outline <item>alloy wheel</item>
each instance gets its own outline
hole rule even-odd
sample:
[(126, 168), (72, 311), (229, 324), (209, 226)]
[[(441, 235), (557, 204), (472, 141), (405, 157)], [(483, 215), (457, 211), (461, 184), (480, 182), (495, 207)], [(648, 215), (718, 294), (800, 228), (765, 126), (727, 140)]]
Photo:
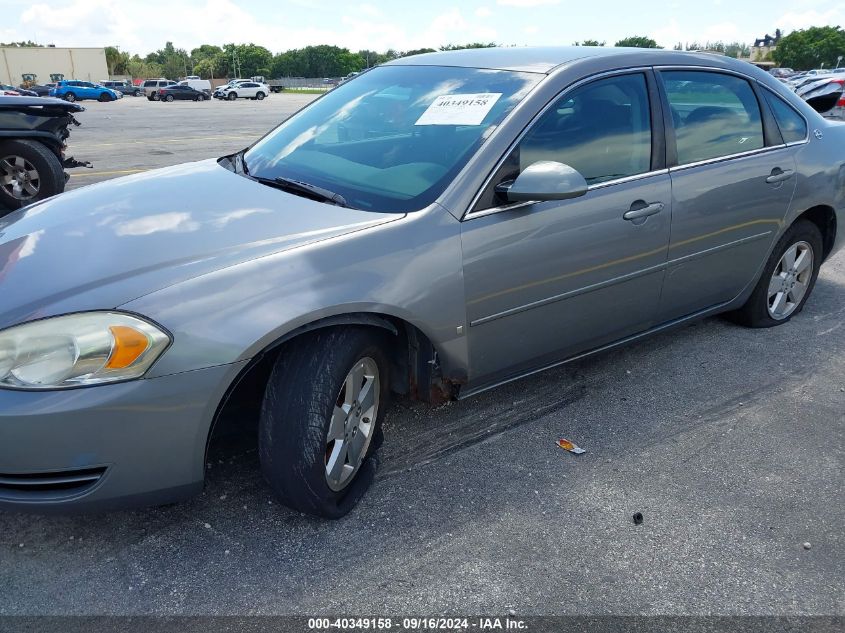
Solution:
[(808, 242), (800, 241), (790, 246), (784, 253), (774, 271), (770, 280), (768, 292), (768, 312), (771, 318), (778, 320), (786, 319), (799, 307), (809, 288), (814, 270), (814, 255), (812, 247)]
[(40, 190), (40, 177), (38, 172), (29, 161), (20, 156), (6, 156), (0, 159), (0, 186), (15, 199), (23, 201), (31, 200), (37, 196)]
[(380, 379), (378, 365), (372, 358), (366, 357), (356, 362), (347, 375), (341, 388), (331, 417), (326, 442), (326, 460), (325, 471), (327, 484), (333, 491), (339, 491), (346, 487), (352, 480), (363, 462), (373, 436), (380, 403)]

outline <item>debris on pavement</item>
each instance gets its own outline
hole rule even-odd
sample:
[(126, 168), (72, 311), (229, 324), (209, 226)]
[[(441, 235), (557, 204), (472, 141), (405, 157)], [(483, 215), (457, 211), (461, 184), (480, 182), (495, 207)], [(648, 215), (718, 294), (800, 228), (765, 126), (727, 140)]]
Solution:
[(641, 512), (637, 512), (633, 514), (633, 521), (635, 525), (641, 525), (643, 522), (643, 516)]
[(562, 438), (557, 441), (557, 445), (561, 448), (565, 450), (574, 454), (582, 454), (586, 452), (585, 450), (579, 447), (571, 441)]

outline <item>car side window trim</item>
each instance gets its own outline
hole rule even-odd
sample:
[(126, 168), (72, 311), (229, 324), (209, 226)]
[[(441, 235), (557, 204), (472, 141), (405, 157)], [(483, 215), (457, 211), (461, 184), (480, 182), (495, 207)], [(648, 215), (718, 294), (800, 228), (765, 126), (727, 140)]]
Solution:
[[(810, 123), (804, 114), (794, 107), (785, 99), (779, 95), (772, 89), (758, 82), (759, 89), (768, 93), (782, 102), (795, 113), (804, 121), (806, 133), (804, 138), (801, 140), (784, 143), (785, 147), (790, 147), (809, 143), (810, 137)], [(771, 106), (768, 102), (768, 100), (763, 94), (763, 100), (771, 112)], [(779, 131), (781, 127), (777, 124), (777, 120), (773, 113), (772, 114)]]
[[(758, 87), (759, 83), (756, 79), (730, 69), (690, 65), (673, 65), (669, 66), (655, 66), (654, 70), (657, 78), (662, 107), (664, 112), (664, 121), (667, 150), (667, 164), (669, 172), (674, 172), (710, 164), (722, 162), (768, 152), (780, 150), (786, 147), (768, 104)], [(753, 150), (724, 155), (681, 165), (678, 163), (677, 148), (674, 124), (669, 114), (670, 106), (662, 73), (664, 71), (675, 71), (708, 72), (732, 76), (748, 81), (757, 101), (763, 126), (764, 147)], [(776, 139), (780, 137), (780, 141), (770, 144), (770, 140)], [(774, 139), (770, 136), (772, 132), (771, 126), (774, 126)]]
[(651, 153), (651, 167), (650, 171), (590, 185), (588, 191), (604, 188), (668, 173), (664, 126), (664, 108), (659, 98), (659, 83), (656, 79), (652, 67), (635, 67), (602, 72), (586, 77), (564, 87), (542, 107), (520, 132), (496, 163), (478, 190), (460, 220), (467, 221), (496, 213), (511, 211), (534, 204), (534, 202), (519, 202), (478, 210), (474, 210), (484, 192), (492, 185), (492, 180), (509, 156), (544, 114), (570, 92), (588, 84), (611, 77), (640, 74), (645, 75), (647, 93), (649, 100), (652, 148)]
[(771, 108), (763, 93), (758, 81), (750, 81), (751, 86), (757, 100), (760, 109), (764, 131), (764, 139), (766, 147), (780, 147), (784, 145), (784, 140), (781, 132)]

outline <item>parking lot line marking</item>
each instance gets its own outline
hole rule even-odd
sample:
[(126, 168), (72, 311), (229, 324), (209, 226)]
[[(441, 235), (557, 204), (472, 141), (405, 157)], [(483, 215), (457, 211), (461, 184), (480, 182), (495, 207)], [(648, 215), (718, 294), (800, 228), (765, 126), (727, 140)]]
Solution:
[(122, 175), (138, 173), (149, 171), (149, 169), (128, 169), (126, 170), (104, 171), (91, 171), (75, 173), (70, 173), (70, 177), (112, 175)]
[(89, 144), (84, 142), (71, 144), (73, 148), (83, 147), (86, 148), (101, 147), (122, 146), (128, 144), (176, 143), (191, 141), (216, 140), (245, 140), (255, 138), (261, 134), (253, 135), (224, 136), (192, 137), (186, 138), (153, 138), (144, 140), (132, 141), (125, 141), (110, 143), (99, 143)]

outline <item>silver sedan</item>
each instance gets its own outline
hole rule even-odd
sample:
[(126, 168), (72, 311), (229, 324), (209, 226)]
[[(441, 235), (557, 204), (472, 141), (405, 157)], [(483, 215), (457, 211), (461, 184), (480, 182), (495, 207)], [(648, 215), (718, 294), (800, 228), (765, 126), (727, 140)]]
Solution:
[(845, 127), (826, 121), (780, 82), (749, 64), (706, 53), (580, 48), (492, 49), (429, 54), (395, 61), (360, 74), (317, 100), (241, 153), (92, 185), (15, 211), (0, 222), (0, 506), (39, 509), (89, 509), (170, 502), (199, 492), (204, 482), (206, 448), (220, 416), (237, 404), (253, 404), (254, 418), (262, 471), (278, 498), (293, 508), (325, 517), (341, 517), (356, 504), (375, 476), (384, 415), (393, 396), (433, 401), (471, 396), (501, 383), (719, 312), (751, 327), (777, 326), (801, 313), (823, 262), (842, 246), (845, 211)]

